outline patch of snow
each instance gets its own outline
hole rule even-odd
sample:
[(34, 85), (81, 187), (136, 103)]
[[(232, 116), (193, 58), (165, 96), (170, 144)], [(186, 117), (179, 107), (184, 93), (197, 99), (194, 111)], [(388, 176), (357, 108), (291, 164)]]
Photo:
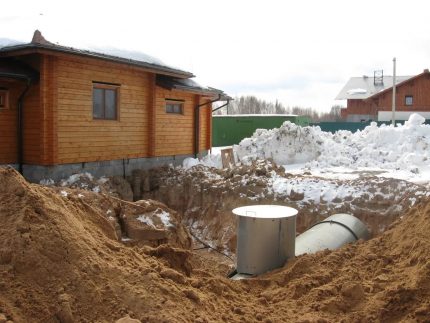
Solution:
[(56, 182), (52, 179), (43, 179), (42, 180), (41, 179), (39, 183), (40, 185), (49, 186), (53, 186), (55, 183)]
[(68, 192), (67, 192), (63, 190), (61, 192), (60, 190), (60, 195), (64, 197), (67, 197), (68, 196)]
[(93, 177), (90, 173), (86, 172), (84, 173), (80, 173), (72, 175), (68, 178), (64, 180), (61, 181), (61, 186), (69, 186), (75, 183), (81, 179), (82, 177), (87, 178), (91, 181), (93, 181), (94, 178)]
[(96, 186), (91, 190), (96, 193), (100, 193), (100, 191), (101, 191), (99, 186)]
[(143, 214), (137, 217), (137, 220), (151, 227), (155, 228), (155, 226), (152, 219), (147, 215)]
[(159, 217), (164, 226), (168, 227), (173, 226), (171, 222), (170, 221), (170, 213), (167, 212), (163, 210), (159, 209), (158, 209), (154, 212), (155, 214), (155, 215)]
[(347, 94), (351, 95), (358, 94), (366, 94), (368, 90), (360, 88), (354, 88), (356, 89), (351, 89), (347, 91)]
[(25, 44), (26, 43), (21, 41), (5, 38), (0, 38), (0, 48), (9, 47), (19, 45)]

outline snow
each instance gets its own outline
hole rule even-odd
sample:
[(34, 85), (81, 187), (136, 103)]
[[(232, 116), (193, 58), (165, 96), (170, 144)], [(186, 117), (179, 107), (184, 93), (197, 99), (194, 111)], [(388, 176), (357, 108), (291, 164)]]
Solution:
[[(337, 131), (336, 133), (324, 132), (318, 127), (302, 127), (287, 121), (280, 128), (270, 129), (257, 129), (252, 137), (243, 139), (239, 144), (233, 146), (236, 160), (247, 165), (255, 160), (272, 158), (278, 165), (283, 165), (287, 173), (305, 176), (309, 174), (331, 180), (350, 180), (359, 178), (364, 173), (370, 173), (381, 178), (393, 178), (405, 180), (418, 184), (430, 184), (430, 125), (424, 125), (425, 118), (417, 114), (412, 114), (404, 125), (381, 125), (379, 128), (375, 122), (362, 130), (354, 133), (344, 130)], [(201, 159), (189, 159), (184, 161), (184, 169), (200, 164), (212, 167), (221, 168), (220, 149), (213, 149), (212, 153)], [(316, 187), (314, 192), (307, 191), (305, 186), (311, 184), (305, 181), (302, 186), (295, 188), (304, 191), (317, 200), (319, 195), (323, 199), (331, 199), (330, 184), (325, 182), (329, 189), (321, 195)], [(293, 185), (280, 178), (280, 182), (273, 181), (275, 192), (293, 189)]]
[(39, 184), (42, 185), (47, 186), (51, 186), (55, 185), (55, 181), (54, 180), (49, 178), (50, 179), (44, 179), (40, 180)]
[(156, 228), (155, 227), (154, 223), (150, 216), (144, 214), (137, 216), (137, 220), (151, 227), (152, 227)]
[(154, 223), (154, 217), (158, 217), (158, 218), (165, 227), (172, 227), (173, 225), (170, 221), (170, 213), (167, 212), (159, 208), (158, 207), (155, 211), (150, 214), (142, 214), (137, 217), (137, 220), (151, 227), (155, 228), (156, 226)]
[(154, 57), (149, 55), (142, 52), (130, 50), (126, 50), (113, 47), (97, 47), (91, 46), (79, 45), (79, 49), (85, 49), (90, 51), (108, 55), (113, 56), (139, 61), (162, 66), (168, 66), (160, 60)]
[(155, 212), (155, 215), (159, 217), (164, 226), (168, 227), (173, 226), (171, 222), (170, 221), (170, 213), (167, 212), (163, 210), (159, 209), (158, 208)]
[(17, 45), (21, 45), (25, 43), (17, 40), (16, 40), (5, 38), (0, 38), (0, 48), (7, 47), (15, 46)]
[(68, 193), (66, 191), (62, 190), (61, 192), (60, 190), (60, 195), (64, 197), (67, 197), (68, 195)]
[(347, 91), (347, 94), (351, 95), (356, 94), (366, 94), (368, 90), (360, 88), (354, 88), (356, 89), (351, 89)]
[(90, 173), (86, 172), (84, 173), (80, 173), (72, 175), (66, 179), (65, 180), (61, 180), (61, 186), (69, 186), (77, 182), (82, 178), (87, 178), (91, 181), (93, 181), (93, 177)]

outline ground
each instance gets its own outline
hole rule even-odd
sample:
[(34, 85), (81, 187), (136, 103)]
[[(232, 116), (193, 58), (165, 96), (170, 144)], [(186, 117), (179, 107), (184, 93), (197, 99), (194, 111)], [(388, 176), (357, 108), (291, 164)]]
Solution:
[[(112, 322), (128, 315), (143, 322), (224, 322), (255, 321), (269, 322), (390, 321), (407, 320), (425, 322), (430, 309), (429, 260), (430, 241), (427, 236), (430, 225), (430, 201), (424, 198), (381, 234), (369, 241), (350, 245), (334, 252), (324, 251), (314, 255), (304, 255), (290, 262), (283, 268), (251, 280), (231, 281), (225, 277), (231, 261), (215, 252), (193, 251), (184, 239), (172, 239), (176, 247), (162, 243), (158, 247), (145, 240), (133, 244), (126, 240), (120, 227), (121, 237), (110, 219), (110, 204), (120, 217), (130, 205), (108, 195), (79, 189), (48, 187), (26, 183), (22, 177), (11, 169), (0, 171), (0, 222), (0, 263), (1, 277), (0, 312), (8, 319), (18, 322), (68, 322)], [(152, 210), (162, 207), (166, 212), (175, 213), (171, 209), (148, 200)]]
[[(12, 168), (0, 168), (0, 322), (268, 322), (429, 322), (430, 304), (430, 204), (427, 171), (429, 129), (416, 122), (402, 127), (382, 130), (374, 127), (354, 136), (343, 133), (331, 137), (314, 129), (300, 130), (290, 124), (278, 130), (259, 133), (234, 150), (240, 162), (232, 168), (207, 167), (217, 156), (209, 156), (206, 161), (189, 160), (181, 167), (165, 167), (148, 171), (138, 170), (126, 179), (119, 177), (94, 179), (90, 174), (77, 174), (56, 183), (47, 179), (40, 184), (29, 184)], [(236, 221), (231, 211), (235, 207), (252, 204), (278, 204), (298, 208), (297, 233), (301, 233), (314, 223), (334, 213), (347, 212), (356, 216), (366, 223), (372, 234), (372, 239), (347, 245), (335, 251), (323, 251), (290, 259), (283, 267), (251, 279), (234, 282), (225, 276), (234, 268), (236, 247)], [(385, 151), (372, 143), (381, 133), (419, 143), (412, 148), (397, 141)], [(281, 165), (277, 159), (285, 160), (295, 155), (281, 147), (290, 147), (302, 160), (302, 164)], [(343, 164), (334, 168), (335, 156), (327, 166), (326, 161), (336, 150)], [(378, 169), (353, 163), (376, 163)], [(303, 161), (310, 156), (315, 159)]]

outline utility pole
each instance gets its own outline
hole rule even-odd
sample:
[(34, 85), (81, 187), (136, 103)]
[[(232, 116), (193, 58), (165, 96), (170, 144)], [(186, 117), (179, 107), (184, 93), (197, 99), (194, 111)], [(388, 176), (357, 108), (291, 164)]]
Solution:
[(393, 91), (392, 102), (392, 125), (395, 126), (395, 122), (396, 98), (396, 59), (394, 56), (393, 61)]

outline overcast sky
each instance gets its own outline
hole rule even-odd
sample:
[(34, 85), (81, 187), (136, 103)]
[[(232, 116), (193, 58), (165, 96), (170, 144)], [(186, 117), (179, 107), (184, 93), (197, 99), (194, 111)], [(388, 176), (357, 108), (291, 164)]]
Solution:
[(166, 63), (194, 73), (198, 82), (221, 89), (233, 96), (245, 94), (251, 94), (270, 101), (278, 100), (286, 105), (293, 106), (311, 107), (326, 112), (335, 103), (334, 98), (351, 76), (373, 75), (374, 69), (383, 69), (385, 74), (392, 74), (392, 57), (397, 57), (397, 75), (416, 75), (430, 66), (430, 1), (422, 0), (397, 1), (365, 0), (357, 1), (305, 0), (283, 1), (265, 0), (253, 1), (225, 0), (127, 1), (96, 1), (92, 0), (54, 1), (39, 0), (35, 1), (6, 1), (0, 14), (0, 38), (10, 38), (29, 42), (35, 29), (40, 29), (46, 39), (61, 45), (111, 47), (141, 51), (159, 58)]

